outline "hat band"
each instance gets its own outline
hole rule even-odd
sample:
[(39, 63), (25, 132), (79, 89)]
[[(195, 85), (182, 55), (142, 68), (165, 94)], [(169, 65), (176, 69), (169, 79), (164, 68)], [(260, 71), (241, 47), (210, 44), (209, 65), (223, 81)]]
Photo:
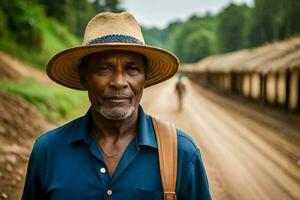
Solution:
[(104, 37), (99, 37), (89, 41), (87, 44), (88, 45), (90, 45), (102, 43), (127, 43), (144, 44), (140, 40), (131, 36), (126, 35), (122, 35), (112, 34), (113, 35), (102, 36)]

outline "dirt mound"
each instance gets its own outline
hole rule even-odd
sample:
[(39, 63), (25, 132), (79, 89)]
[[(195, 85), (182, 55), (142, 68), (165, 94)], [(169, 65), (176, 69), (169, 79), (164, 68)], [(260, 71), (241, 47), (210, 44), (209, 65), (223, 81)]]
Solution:
[(17, 59), (5, 53), (0, 51), (0, 80), (12, 79), (16, 79), (33, 78), (39, 81), (48, 85), (55, 85), (55, 83), (48, 78), (45, 72), (38, 70), (23, 63)]
[(28, 157), (30, 153), (33, 140), (45, 131), (53, 127), (54, 126), (47, 122), (46, 118), (28, 103), (21, 98), (8, 94), (0, 92), (0, 164), (0, 194), (2, 199), (20, 199), (20, 192), (22, 192), (24, 177), (26, 173), (26, 166), (28, 161)]

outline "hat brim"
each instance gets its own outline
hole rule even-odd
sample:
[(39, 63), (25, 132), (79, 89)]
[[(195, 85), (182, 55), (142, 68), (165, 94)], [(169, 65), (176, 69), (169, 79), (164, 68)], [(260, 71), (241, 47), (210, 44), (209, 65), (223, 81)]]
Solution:
[(179, 65), (179, 61), (177, 57), (172, 53), (160, 48), (154, 47), (147, 45), (142, 45), (123, 43), (107, 43), (105, 44), (100, 44), (85, 46), (76, 47), (65, 50), (55, 55), (49, 62), (46, 70), (49, 77), (54, 81), (60, 84), (70, 88), (81, 90), (85, 90), (82, 86), (80, 80), (78, 72), (77, 66), (81, 59), (86, 56), (93, 53), (112, 50), (123, 50), (130, 51), (142, 54), (147, 58), (148, 66), (147, 78), (145, 81), (145, 87), (148, 87), (166, 80), (170, 78), (177, 72)]

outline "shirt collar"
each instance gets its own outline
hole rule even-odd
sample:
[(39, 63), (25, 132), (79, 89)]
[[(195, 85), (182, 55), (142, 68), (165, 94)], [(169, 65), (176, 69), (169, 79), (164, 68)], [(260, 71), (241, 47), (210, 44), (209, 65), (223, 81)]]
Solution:
[[(155, 135), (152, 123), (150, 117), (146, 114), (141, 106), (139, 106), (138, 111), (138, 127), (137, 144), (140, 146), (147, 146), (155, 148), (157, 148), (157, 144)], [(77, 119), (78, 121), (78, 126), (76, 126), (75, 131), (70, 134), (69, 141), (71, 143), (81, 140), (85, 141), (86, 143), (90, 143), (90, 134), (92, 118), (90, 108), (87, 113), (83, 116)]]
[(137, 141), (139, 146), (143, 145), (145, 146), (149, 146), (154, 148), (158, 148), (154, 130), (150, 116), (146, 115), (146, 114), (141, 106), (139, 106), (138, 111), (138, 132)]
[(83, 116), (75, 120), (77, 123), (75, 121), (75, 127), (70, 135), (69, 140), (70, 143), (76, 142), (81, 140), (85, 140), (86, 142), (86, 138), (91, 134), (89, 134), (91, 130), (91, 122), (92, 118), (90, 108), (87, 113)]

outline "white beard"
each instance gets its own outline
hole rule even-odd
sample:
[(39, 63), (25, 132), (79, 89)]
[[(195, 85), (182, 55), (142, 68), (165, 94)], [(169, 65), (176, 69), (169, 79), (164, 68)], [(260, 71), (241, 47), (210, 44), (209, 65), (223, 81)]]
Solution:
[(102, 115), (104, 117), (111, 120), (123, 120), (131, 116), (133, 113), (135, 109), (134, 105), (131, 105), (127, 110), (123, 110), (116, 108), (118, 107), (112, 108), (107, 108), (104, 106), (97, 106), (95, 107), (96, 111)]
[[(90, 93), (89, 94), (91, 98), (90, 98), (92, 105), (98, 113), (99, 113), (104, 117), (111, 120), (123, 120), (131, 116), (133, 113), (135, 109), (135, 103), (134, 99), (131, 99), (130, 104), (130, 106), (125, 109), (121, 107), (116, 106), (112, 107), (113, 106), (103, 105), (103, 104), (102, 100), (98, 97)], [(92, 102), (93, 100), (93, 104)]]

